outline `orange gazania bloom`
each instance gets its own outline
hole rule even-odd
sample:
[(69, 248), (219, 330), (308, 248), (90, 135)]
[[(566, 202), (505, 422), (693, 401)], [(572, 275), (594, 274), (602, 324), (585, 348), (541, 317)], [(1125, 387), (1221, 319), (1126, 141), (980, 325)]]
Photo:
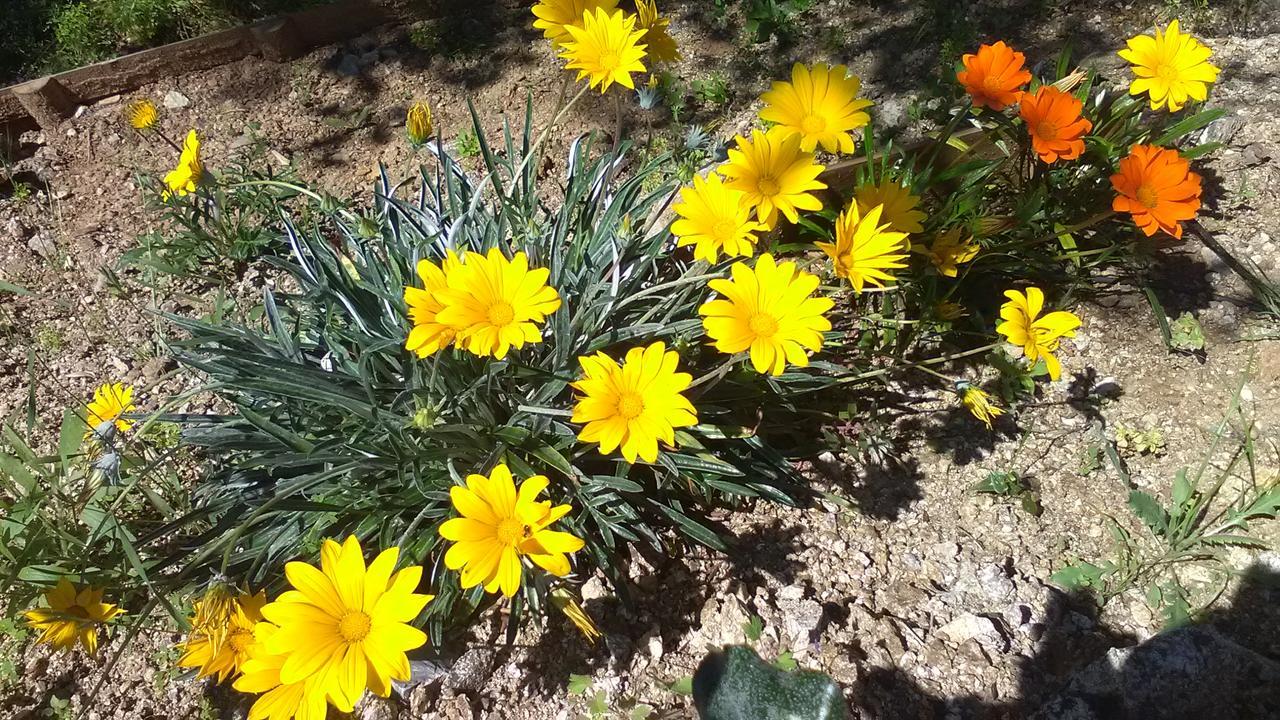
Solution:
[(1074, 160), (1082, 154), (1085, 146), (1082, 137), (1092, 129), (1092, 122), (1082, 117), (1082, 102), (1072, 95), (1051, 85), (1044, 85), (1033, 95), (1023, 95), (1020, 106), (1020, 115), (1029, 130), (1033, 149), (1044, 163), (1053, 163), (1059, 159)]
[(1200, 207), (1201, 177), (1190, 170), (1190, 163), (1175, 150), (1140, 144), (1132, 147), (1130, 154), (1119, 162), (1119, 172), (1109, 178), (1118, 195), (1113, 202), (1114, 211), (1131, 213), (1136, 226), (1147, 236), (1152, 236), (1159, 229), (1180, 240), (1182, 233), (1181, 221), (1193, 219)]
[(956, 77), (971, 97), (975, 107), (986, 107), (998, 111), (1019, 102), (1023, 94), (1022, 87), (1030, 81), (1032, 75), (1024, 67), (1025, 57), (1023, 53), (1015, 51), (1001, 40), (992, 45), (982, 45), (976, 54), (965, 54), (962, 59), (965, 69), (957, 73)]

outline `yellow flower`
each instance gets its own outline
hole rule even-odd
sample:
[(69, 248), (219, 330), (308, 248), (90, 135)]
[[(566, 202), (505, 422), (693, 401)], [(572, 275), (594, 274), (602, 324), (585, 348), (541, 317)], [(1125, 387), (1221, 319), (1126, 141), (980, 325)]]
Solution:
[(405, 345), (406, 349), (415, 352), (419, 358), (428, 357), (453, 342), (457, 333), (454, 327), (439, 322), (437, 317), (443, 307), (438, 294), (447, 287), (447, 276), (462, 263), (453, 251), (449, 249), (441, 267), (426, 259), (419, 261), (416, 271), (423, 284), (423, 289), (409, 286), (404, 289), (404, 298), (413, 327), (407, 337)]
[(91, 401), (86, 408), (87, 436), (95, 432), (103, 423), (112, 422), (117, 429), (122, 432), (130, 430), (134, 423), (121, 418), (123, 414), (133, 412), (136, 408), (132, 401), (134, 387), (120, 383), (104, 383), (95, 390)]
[(651, 464), (657, 460), (659, 440), (674, 446), (674, 429), (697, 424), (697, 411), (681, 393), (692, 381), (691, 374), (675, 372), (680, 358), (675, 351), (666, 351), (665, 343), (658, 341), (645, 348), (636, 347), (629, 350), (621, 366), (603, 352), (578, 358), (585, 376), (572, 386), (582, 394), (574, 408), (571, 422), (586, 424), (578, 436), (582, 442), (599, 443), (601, 453), (607, 455), (618, 447), (628, 462), (634, 463), (638, 457)]
[(300, 681), (288, 684), (281, 683), (281, 671), (289, 655), (269, 653), (268, 642), (280, 631), (278, 627), (268, 622), (258, 622), (254, 629), (254, 642), (249, 649), (249, 657), (241, 667), (241, 675), (232, 686), (238, 691), (251, 694), (263, 693), (250, 708), (247, 720), (326, 720), (328, 713), (325, 691), (320, 673), (314, 673)]
[(885, 281), (893, 281), (894, 277), (888, 270), (906, 267), (905, 263), (907, 247), (906, 233), (891, 231), (888, 224), (881, 222), (883, 206), (875, 206), (862, 215), (855, 200), (838, 218), (835, 227), (835, 243), (815, 243), (818, 247), (832, 259), (837, 276), (848, 280), (855, 290), (861, 294), (865, 283), (883, 287)]
[(410, 143), (415, 147), (420, 146), (429, 141), (433, 132), (432, 112), (429, 105), (425, 102), (415, 102), (409, 108), (406, 115), (406, 130)]
[(927, 247), (922, 244), (914, 244), (910, 250), (928, 258), (941, 275), (955, 278), (958, 274), (958, 265), (972, 260), (979, 253), (980, 246), (971, 239), (960, 240), (961, 229), (957, 226), (935, 236), (932, 245)]
[(543, 475), (529, 477), (517, 488), (506, 464), (498, 464), (488, 476), (472, 474), (466, 478), (466, 487), (455, 486), (450, 489), (451, 500), (460, 517), (447, 520), (439, 528), (440, 536), (454, 543), (445, 554), (445, 566), (453, 570), (461, 570), (461, 584), (464, 589), (483, 584), (486, 591), (512, 597), (520, 587), (523, 570), (521, 557), (525, 557), (555, 576), (566, 576), (572, 569), (566, 554), (576, 552), (584, 547), (584, 542), (570, 533), (550, 530), (549, 526), (572, 510), (568, 504), (553, 506), (550, 501), (538, 502), (537, 498), (547, 487), (550, 481)]
[(1130, 87), (1130, 95), (1148, 94), (1151, 109), (1157, 110), (1167, 106), (1170, 113), (1180, 110), (1189, 100), (1204, 101), (1207, 97), (1207, 85), (1216, 81), (1220, 69), (1208, 62), (1213, 52), (1191, 35), (1180, 33), (1178, 20), (1173, 20), (1164, 31), (1156, 26), (1154, 36), (1143, 34), (1127, 40), (1127, 48), (1117, 53), (1132, 64), (1131, 69), (1135, 77)]
[(956, 386), (956, 391), (963, 406), (976, 418), (985, 423), (987, 427), (991, 428), (994, 419), (1005, 413), (1000, 407), (992, 402), (989, 394), (981, 389), (964, 381), (957, 381)]
[(848, 74), (847, 66), (818, 64), (809, 67), (797, 62), (793, 67), (791, 82), (773, 81), (771, 89), (760, 96), (766, 107), (759, 113), (762, 120), (775, 123), (787, 133), (800, 135), (800, 149), (812, 153), (819, 144), (830, 153), (853, 153), (856, 146), (851, 132), (865, 126), (871, 119), (866, 111), (874, 103), (856, 98), (860, 88), (859, 77)]
[(604, 9), (597, 8), (594, 12), (584, 12), (582, 26), (566, 25), (565, 29), (572, 39), (563, 43), (560, 56), (568, 62), (564, 68), (578, 71), (577, 80), (589, 77), (589, 86), (605, 93), (613, 83), (617, 83), (630, 89), (636, 89), (630, 73), (643, 73), (646, 45), (640, 42), (646, 31), (635, 29), (637, 17), (618, 10), (611, 15)]
[(600, 8), (610, 12), (617, 7), (617, 0), (541, 0), (531, 8), (536, 19), (533, 24), (534, 28), (542, 30), (545, 38), (551, 41), (553, 48), (559, 48), (572, 39), (565, 26), (582, 27), (584, 14)]
[(996, 329), (998, 333), (1005, 336), (1010, 343), (1021, 346), (1028, 361), (1034, 365), (1038, 359), (1043, 359), (1051, 379), (1057, 381), (1061, 373), (1061, 364), (1053, 354), (1062, 337), (1073, 337), (1081, 321), (1075, 314), (1065, 311), (1052, 312), (1041, 317), (1044, 301), (1044, 294), (1039, 288), (1029, 287), (1025, 295), (1017, 290), (1008, 290), (1004, 294), (1009, 300), (1001, 306), (1000, 315), (1004, 321)]
[(557, 588), (551, 592), (551, 603), (565, 615), (588, 641), (593, 644), (603, 635), (590, 616), (576, 599), (565, 588)]
[(55, 587), (43, 593), (47, 607), (28, 610), (24, 614), (28, 625), (41, 633), (36, 642), (51, 644), (56, 650), (71, 650), (79, 642), (91, 656), (96, 654), (98, 641), (97, 628), (123, 613), (116, 606), (102, 602), (103, 590), (87, 587), (78, 590), (67, 578), (62, 578)]
[(162, 195), (167, 199), (172, 195), (185, 196), (195, 191), (203, 176), (203, 166), (201, 162), (199, 150), (200, 145), (198, 136), (195, 130), (190, 130), (184, 141), (178, 165), (164, 177), (164, 183), (167, 188)]
[[(293, 588), (262, 608), (262, 615), (279, 629), (266, 638), (261, 654), (251, 651), (251, 661), (270, 654), (286, 656), (279, 666), (279, 684), (288, 686), (314, 678), (314, 691), (324, 693), (339, 710), (349, 713), (367, 689), (382, 697), (389, 696), (392, 680), (407, 681), (411, 675), (406, 652), (424, 645), (427, 635), (410, 625), (433, 596), (415, 593), (421, 579), (422, 568), (414, 565), (394, 573), (399, 548), (384, 549), (366, 568), (360, 543), (352, 535), (341, 545), (327, 538), (321, 548), (321, 569), (303, 562), (289, 562), (284, 571)], [(256, 673), (259, 667), (245, 667), (246, 677)]]
[(124, 109), (125, 118), (131, 127), (139, 131), (150, 129), (158, 122), (158, 109), (150, 99), (138, 98), (128, 103)]
[(756, 216), (766, 229), (773, 229), (780, 212), (792, 223), (798, 221), (798, 210), (813, 211), (822, 209), (822, 201), (811, 192), (827, 188), (825, 184), (817, 179), (824, 169), (822, 165), (815, 163), (813, 154), (800, 150), (801, 136), (775, 127), (767, 133), (753, 129), (750, 141), (740, 135), (735, 137), (735, 148), (728, 150), (728, 161), (719, 167), (718, 172), (728, 178), (728, 186), (744, 192), (746, 203), (754, 209)]
[(682, 58), (675, 40), (669, 34), (669, 29), (670, 20), (658, 13), (655, 0), (636, 0), (638, 22), (637, 27), (645, 32), (644, 39), (647, 44), (647, 58), (650, 63), (673, 62)]
[(756, 372), (780, 375), (787, 363), (801, 367), (809, 365), (807, 352), (819, 352), (823, 343), (822, 333), (831, 329), (831, 325), (824, 315), (835, 304), (827, 297), (811, 297), (819, 285), (819, 277), (797, 269), (794, 261), (776, 264), (772, 254), (764, 253), (752, 270), (742, 261), (731, 266), (732, 280), (717, 278), (709, 282), (710, 288), (723, 297), (703, 304), (699, 309), (706, 332), (720, 352), (731, 354), (748, 351)]
[(705, 178), (696, 175), (692, 188), (682, 188), (680, 192), (682, 202), (673, 205), (672, 210), (681, 218), (672, 224), (672, 232), (678, 239), (677, 246), (695, 245), (694, 257), (714, 264), (720, 252), (728, 256), (752, 256), (757, 239), (755, 233), (764, 227), (751, 220), (751, 208), (743, 202), (744, 192), (726, 186), (719, 175), (712, 173)]
[(885, 178), (878, 184), (867, 182), (855, 189), (855, 197), (860, 213), (865, 214), (878, 205), (883, 206), (882, 221), (888, 224), (892, 231), (906, 233), (919, 233), (923, 231), (922, 222), (927, 215), (918, 209), (921, 199), (900, 183)]
[(546, 285), (550, 271), (544, 268), (529, 269), (527, 255), (518, 251), (510, 261), (495, 247), (486, 256), (475, 253), (466, 255), (463, 262), (446, 273), (447, 286), (437, 289), (434, 294), (443, 307), (435, 316), (435, 322), (456, 329), (458, 345), (477, 355), (503, 359), (512, 347), (519, 349), (527, 343), (541, 343), (542, 336), (537, 324), (560, 307), (561, 300), (556, 290)]
[(179, 667), (198, 668), (198, 678), (215, 675), (220, 684), (227, 676), (236, 674), (249, 657), (249, 649), (254, 643), (254, 627), (262, 618), (261, 609), (266, 603), (265, 592), (254, 594), (243, 594), (233, 599), (226, 611), (210, 612), (207, 603), (223, 604), (220, 598), (208, 596), (194, 605), (193, 630), (183, 645), (184, 653), (177, 663)]

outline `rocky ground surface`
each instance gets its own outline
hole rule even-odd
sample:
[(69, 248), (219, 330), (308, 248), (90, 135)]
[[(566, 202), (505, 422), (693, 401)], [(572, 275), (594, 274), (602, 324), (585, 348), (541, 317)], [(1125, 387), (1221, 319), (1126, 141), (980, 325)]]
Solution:
[[(728, 557), (698, 551), (633, 566), (635, 603), (624, 608), (595, 580), (586, 586), (587, 608), (605, 631), (604, 641), (589, 646), (560, 617), (503, 647), (497, 617), (465, 647), (457, 647), (394, 702), (371, 702), (357, 710), (360, 718), (567, 718), (605, 708), (595, 716), (621, 718), (642, 703), (671, 718), (692, 713), (681, 687), (708, 649), (739, 641), (830, 674), (844, 685), (856, 718), (1018, 718), (1091, 718), (1097, 696), (1137, 697), (1126, 687), (1220, 687), (1233, 668), (1247, 668), (1261, 686), (1233, 679), (1240, 695), (1280, 714), (1280, 701), (1257, 689), (1275, 688), (1280, 554), (1233, 551), (1229, 558), (1240, 574), (1209, 616), (1222, 634), (1180, 636), (1153, 652), (1127, 649), (1154, 636), (1162, 621), (1138, 592), (1118, 596), (1099, 614), (1089, 601), (1055, 590), (1048, 577), (1069, 561), (1110, 557), (1109, 518), (1138, 534), (1141, 526), (1124, 509), (1129, 487), (1107, 461), (1087, 472), (1089, 448), (1119, 427), (1158, 432), (1163, 449), (1123, 456), (1134, 486), (1166, 498), (1176, 469), (1199, 462), (1235, 396), (1271, 444), (1258, 457), (1261, 482), (1277, 477), (1274, 441), (1280, 429), (1280, 334), (1250, 314), (1247, 290), (1215, 254), (1192, 241), (1162, 251), (1156, 269), (1165, 310), (1194, 312), (1206, 332), (1205, 353), (1168, 355), (1150, 310), (1138, 292), (1117, 290), (1077, 309), (1085, 325), (1063, 352), (1064, 380), (1048, 386), (1037, 404), (985, 435), (955, 411), (948, 396), (910, 384), (889, 387), (877, 407), (897, 444), (893, 460), (870, 465), (849, 451), (815, 457), (809, 472), (832, 499), (810, 508), (749, 507), (720, 518), (740, 539)], [(224, 282), (188, 279), (143, 292), (136, 273), (117, 262), (156, 221), (143, 205), (136, 175), (161, 173), (171, 161), (169, 148), (131, 133), (120, 122), (121, 99), (96, 104), (56, 133), (31, 133), (18, 144), (15, 172), (36, 191), (26, 198), (0, 196), (0, 277), (33, 290), (0, 308), (0, 419), (24, 414), (32, 355), (40, 419), (47, 425), (107, 377), (136, 383), (145, 409), (192, 383), (174, 373), (154, 311), (209, 313), (219, 297), (254, 298), (268, 279), (256, 268), (232, 268)], [(211, 168), (261, 144), (265, 159), (339, 196), (367, 194), (380, 162), (396, 177), (410, 175), (419, 161), (400, 136), (403, 111), (417, 97), (431, 100), (446, 143), (456, 147), (471, 97), (489, 131), (534, 93), (536, 122), (547, 122), (562, 80), (518, 2), (496, 2), (409, 26), (391, 27), (281, 66), (254, 59), (162, 82), (141, 92), (163, 102), (167, 133), (200, 127)], [(933, 3), (814, 4), (814, 29), (790, 47), (742, 42), (708, 18), (708, 2), (678, 2), (672, 25), (686, 55), (677, 72), (689, 78), (723, 77), (730, 83), (725, 103), (693, 110), (722, 135), (743, 127), (755, 111), (754, 96), (794, 57), (848, 61), (878, 104), (877, 124), (909, 132), (914, 109), (937, 68), (941, 31), (983, 40), (1010, 36), (1031, 54), (1056, 50), (1068, 35), (1089, 64), (1121, 77), (1113, 50), (1169, 7), (1100, 2), (1072, 4), (988, 2), (943, 29)], [(1226, 147), (1199, 165), (1210, 189), (1203, 223), (1226, 247), (1280, 279), (1280, 77), (1280, 35), (1264, 10), (1251, 21), (1214, 15), (1199, 28), (1224, 71), (1211, 99), (1230, 114), (1203, 132)], [(242, 703), (172, 672), (176, 634), (159, 618), (113, 666), (81, 656), (52, 656), (11, 625), (0, 626), (0, 717), (199, 718), (239, 717)], [(1033, 515), (1016, 500), (974, 494), (971, 487), (995, 470), (1027, 477), (1042, 507)], [(566, 126), (613, 128), (613, 106), (595, 99), (576, 110)], [(1194, 704), (1164, 700), (1160, 717), (1193, 717)], [(637, 129), (660, 120), (629, 113), (626, 123)], [(1212, 578), (1190, 567), (1185, 580), (1195, 586)]]

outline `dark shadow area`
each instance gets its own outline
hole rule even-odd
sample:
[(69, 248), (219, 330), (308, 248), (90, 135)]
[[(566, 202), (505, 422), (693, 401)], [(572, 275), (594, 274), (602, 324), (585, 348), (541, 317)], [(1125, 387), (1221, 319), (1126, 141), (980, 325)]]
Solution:
[(1208, 278), (1208, 267), (1197, 254), (1176, 251), (1156, 251), (1151, 257), (1145, 273), (1147, 285), (1155, 294), (1168, 316), (1175, 319), (1184, 312), (1195, 313), (1208, 307), (1215, 291)]
[(38, 173), (27, 171), (0, 176), (0, 199), (29, 195), (38, 192), (48, 192), (50, 186)]
[(1032, 633), (1040, 633), (1033, 655), (1017, 660), (1019, 671), (1018, 702), (993, 703), (976, 696), (938, 697), (905, 672), (894, 668), (872, 668), (852, 687), (854, 717), (858, 720), (1196, 720), (1275, 720), (1280, 714), (1280, 571), (1259, 562), (1245, 572), (1240, 588), (1228, 605), (1207, 614), (1199, 624), (1163, 632), (1140, 644), (1132, 637), (1097, 624), (1097, 606), (1088, 594), (1053, 592), (1043, 623), (1029, 626)]
[(724, 557), (730, 564), (731, 592), (742, 586), (750, 587), (765, 584), (766, 576), (782, 586), (795, 584), (798, 574), (806, 566), (791, 557), (798, 548), (803, 529), (795, 526), (785, 526), (778, 520), (766, 524), (758, 525), (734, 538), (729, 553)]

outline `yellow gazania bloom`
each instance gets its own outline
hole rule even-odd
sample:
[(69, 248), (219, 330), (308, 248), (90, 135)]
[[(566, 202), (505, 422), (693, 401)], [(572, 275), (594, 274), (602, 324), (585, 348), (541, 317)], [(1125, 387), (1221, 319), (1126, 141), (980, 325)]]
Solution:
[(415, 147), (423, 145), (430, 140), (433, 130), (432, 112), (429, 105), (425, 102), (415, 102), (409, 108), (406, 114), (406, 130), (410, 143)]
[(287, 656), (279, 668), (279, 684), (288, 686), (314, 678), (316, 692), (323, 692), (340, 711), (349, 712), (367, 689), (382, 697), (388, 697), (392, 680), (407, 681), (411, 675), (406, 652), (426, 643), (426, 634), (408, 624), (415, 619), (433, 596), (414, 593), (420, 582), (423, 568), (414, 565), (395, 572), (399, 548), (385, 549), (366, 567), (360, 543), (350, 535), (342, 545), (326, 538), (321, 550), (321, 568), (297, 561), (286, 564), (285, 573), (293, 589), (261, 609), (265, 619), (280, 628), (265, 640), (265, 653)]
[(1057, 348), (1062, 337), (1073, 337), (1081, 322), (1078, 316), (1066, 311), (1057, 311), (1041, 316), (1044, 302), (1043, 292), (1039, 288), (1029, 287), (1025, 295), (1017, 290), (1007, 290), (1004, 294), (1009, 300), (1001, 306), (1000, 314), (1003, 321), (996, 329), (998, 333), (1005, 336), (1011, 344), (1021, 346), (1028, 361), (1033, 364), (1043, 357), (1051, 379), (1057, 381), (1061, 374), (1061, 364), (1053, 353)]
[(735, 136), (735, 148), (728, 150), (728, 161), (718, 168), (718, 172), (728, 178), (728, 187), (744, 191), (746, 203), (754, 209), (756, 216), (766, 229), (773, 229), (780, 212), (792, 223), (798, 221), (798, 211), (813, 211), (822, 209), (822, 201), (811, 192), (827, 188), (826, 184), (817, 179), (825, 168), (814, 161), (813, 154), (800, 150), (801, 136), (779, 128), (775, 128), (766, 133), (753, 129), (750, 141), (742, 136)]
[(95, 390), (91, 401), (86, 408), (87, 435), (93, 433), (102, 423), (113, 422), (116, 428), (122, 432), (130, 430), (133, 423), (120, 417), (137, 409), (132, 400), (134, 389), (131, 385), (119, 383), (104, 383)]
[(51, 644), (56, 650), (72, 650), (78, 641), (90, 655), (95, 655), (98, 644), (97, 628), (123, 613), (114, 605), (102, 603), (103, 590), (87, 586), (79, 591), (67, 578), (62, 578), (55, 587), (43, 593), (47, 607), (24, 611), (27, 625), (41, 633), (36, 642)]
[(990, 429), (995, 418), (1005, 413), (998, 405), (993, 403), (989, 394), (983, 390), (964, 381), (957, 381), (956, 386), (956, 391), (963, 406), (976, 418), (984, 423)]
[(674, 428), (697, 425), (697, 411), (682, 393), (692, 381), (692, 375), (676, 371), (680, 356), (674, 351), (667, 351), (664, 343), (660, 341), (643, 348), (637, 347), (629, 350), (621, 366), (603, 352), (578, 358), (585, 376), (571, 385), (581, 393), (574, 408), (571, 422), (586, 424), (577, 437), (583, 442), (599, 444), (601, 453), (607, 455), (618, 447), (628, 462), (634, 463), (638, 457), (649, 463), (657, 462), (659, 440), (674, 446)]
[(553, 506), (550, 501), (538, 502), (537, 497), (550, 484), (546, 476), (538, 475), (529, 478), (516, 487), (511, 473), (505, 464), (498, 464), (488, 476), (472, 474), (466, 478), (466, 487), (455, 486), (450, 489), (451, 500), (460, 517), (445, 521), (439, 528), (440, 536), (454, 543), (445, 554), (445, 566), (453, 570), (461, 570), (461, 584), (464, 589), (483, 584), (486, 591), (512, 597), (520, 587), (523, 570), (521, 557), (527, 557), (535, 564), (557, 577), (566, 575), (572, 570), (566, 553), (578, 552), (585, 542), (571, 534), (547, 528), (568, 513), (572, 506), (565, 504)]
[(672, 210), (681, 218), (673, 223), (671, 231), (678, 239), (677, 246), (695, 245), (694, 257), (714, 264), (720, 252), (728, 256), (752, 256), (757, 239), (755, 233), (764, 229), (761, 225), (751, 220), (751, 208), (743, 201), (745, 193), (725, 185), (721, 176), (711, 172), (706, 178), (695, 175), (692, 188), (686, 187), (680, 190), (682, 202), (673, 205)]
[(884, 177), (879, 184), (868, 182), (856, 188), (855, 197), (860, 213), (865, 214), (878, 205), (883, 206), (882, 215), (882, 222), (887, 223), (892, 231), (905, 233), (919, 233), (923, 231), (922, 221), (926, 218), (926, 214), (918, 209), (921, 198), (911, 193), (908, 187)]
[(572, 39), (565, 26), (582, 27), (584, 14), (600, 9), (611, 11), (617, 7), (617, 0), (541, 0), (532, 7), (532, 12), (536, 18), (533, 24), (534, 28), (542, 30), (545, 38), (551, 41), (553, 48), (557, 49)]
[(927, 247), (921, 244), (914, 244), (910, 250), (929, 259), (940, 275), (955, 278), (958, 274), (958, 265), (972, 260), (979, 252), (980, 246), (971, 239), (960, 240), (961, 231), (959, 227), (954, 227), (935, 237), (931, 245)]
[(194, 606), (193, 629), (187, 640), (183, 644), (184, 654), (178, 661), (178, 666), (186, 668), (198, 668), (198, 678), (216, 675), (219, 683), (223, 682), (228, 675), (236, 674), (249, 657), (249, 649), (254, 643), (254, 627), (262, 618), (261, 609), (266, 603), (265, 593), (243, 594), (233, 599), (228, 613), (209, 613), (203, 605), (213, 599), (198, 601)]
[(894, 277), (888, 270), (906, 267), (907, 247), (906, 233), (891, 231), (887, 223), (882, 223), (883, 206), (875, 206), (863, 215), (855, 201), (838, 217), (835, 227), (835, 243), (815, 243), (818, 247), (832, 259), (836, 275), (849, 281), (855, 291), (861, 293), (865, 283), (883, 287), (885, 281), (893, 281)]
[(773, 81), (771, 89), (760, 96), (765, 105), (759, 116), (762, 120), (775, 123), (787, 133), (800, 136), (800, 149), (812, 153), (819, 144), (827, 151), (833, 153), (854, 153), (855, 143), (851, 131), (861, 128), (871, 120), (866, 110), (874, 103), (856, 97), (860, 90), (860, 79), (855, 75), (850, 75), (845, 65), (830, 66), (823, 64), (805, 65), (797, 63), (793, 66), (791, 82)]
[(669, 31), (670, 20), (660, 14), (656, 7), (655, 0), (636, 0), (638, 28), (645, 31), (644, 39), (647, 45), (647, 58), (650, 63), (671, 62), (678, 61), (682, 57), (675, 40), (670, 36)]
[(772, 255), (765, 252), (752, 270), (742, 261), (731, 266), (732, 280), (717, 278), (709, 282), (710, 288), (723, 297), (703, 304), (699, 309), (706, 332), (720, 352), (731, 354), (748, 351), (756, 372), (780, 375), (787, 363), (801, 367), (809, 365), (807, 352), (819, 352), (823, 343), (823, 332), (830, 330), (832, 325), (823, 315), (835, 304), (827, 297), (811, 297), (820, 284), (817, 276), (797, 269), (794, 262), (776, 263)]
[(630, 73), (645, 73), (646, 45), (640, 42), (646, 31), (635, 29), (637, 17), (619, 10), (611, 14), (604, 9), (597, 8), (594, 12), (586, 12), (582, 17), (582, 26), (566, 25), (565, 29), (572, 39), (564, 42), (559, 56), (568, 61), (565, 68), (569, 70), (578, 70), (577, 80), (588, 78), (589, 86), (605, 93), (613, 83), (617, 83), (630, 89), (636, 89)]
[(1193, 36), (1180, 32), (1178, 20), (1173, 20), (1164, 31), (1156, 26), (1154, 36), (1143, 34), (1127, 40), (1127, 48), (1117, 53), (1132, 64), (1131, 69), (1135, 77), (1130, 87), (1130, 95), (1148, 94), (1151, 109), (1157, 110), (1167, 106), (1170, 112), (1178, 112), (1189, 100), (1204, 101), (1207, 97), (1207, 86), (1215, 82), (1220, 70), (1208, 61), (1213, 52)]
[(281, 671), (289, 655), (268, 652), (268, 643), (279, 631), (278, 627), (268, 622), (258, 622), (254, 629), (254, 642), (249, 649), (249, 657), (241, 667), (241, 675), (233, 684), (234, 689), (244, 693), (261, 695), (250, 708), (247, 720), (326, 720), (328, 711), (321, 673), (317, 672), (297, 682), (286, 684), (281, 683)]
[(561, 299), (556, 290), (546, 285), (550, 270), (543, 268), (530, 269), (526, 254), (518, 251), (510, 261), (495, 247), (485, 256), (475, 253), (466, 254), (463, 262), (446, 273), (447, 285), (433, 292), (443, 307), (435, 316), (435, 322), (455, 328), (457, 345), (477, 355), (503, 359), (512, 347), (519, 349), (527, 343), (541, 343), (542, 336), (537, 324), (560, 307)]
[(128, 103), (124, 109), (124, 115), (130, 126), (136, 130), (141, 131), (154, 127), (158, 120), (158, 109), (150, 99), (144, 98), (138, 98)]
[(406, 339), (405, 348), (413, 352), (420, 358), (428, 357), (453, 342), (457, 333), (454, 327), (439, 322), (437, 317), (443, 306), (438, 294), (448, 286), (447, 276), (461, 265), (461, 259), (450, 249), (440, 267), (427, 259), (420, 260), (416, 267), (417, 273), (423, 284), (423, 288), (407, 286), (404, 291), (404, 300), (408, 308), (409, 317), (413, 325)]
[(185, 196), (195, 191), (203, 176), (203, 166), (201, 162), (199, 150), (200, 146), (198, 135), (195, 130), (190, 130), (185, 139), (177, 166), (165, 176), (164, 183), (167, 189), (163, 193), (166, 200), (170, 195)]
[(576, 599), (566, 589), (558, 588), (551, 592), (551, 604), (562, 612), (589, 643), (593, 644), (603, 635), (590, 616)]

